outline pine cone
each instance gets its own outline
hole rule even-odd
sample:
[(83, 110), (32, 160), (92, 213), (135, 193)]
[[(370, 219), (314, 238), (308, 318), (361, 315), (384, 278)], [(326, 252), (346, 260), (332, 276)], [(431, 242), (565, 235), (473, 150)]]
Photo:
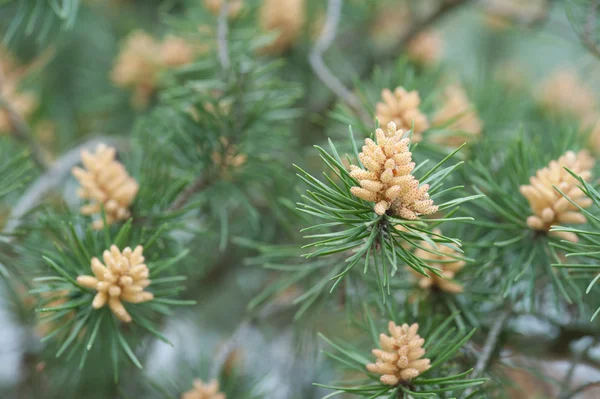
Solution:
[[(130, 215), (129, 207), (137, 193), (139, 187), (136, 181), (130, 177), (122, 164), (115, 160), (116, 150), (103, 144), (99, 144), (94, 155), (85, 149), (81, 154), (83, 164), (87, 170), (77, 167), (73, 168), (72, 172), (82, 186), (78, 192), (79, 198), (90, 200), (91, 203), (80, 208), (83, 215), (101, 214), (101, 204), (103, 204), (107, 222), (109, 225), (118, 220), (126, 220)], [(103, 220), (96, 220), (93, 224), (94, 229), (101, 229), (103, 225)]]
[[(415, 250), (414, 255), (419, 258), (426, 261), (428, 265), (441, 269), (442, 278), (430, 272), (430, 277), (426, 277), (409, 267), (409, 271), (415, 275), (419, 280), (419, 286), (424, 289), (428, 289), (432, 287), (436, 287), (443, 291), (450, 293), (459, 293), (463, 292), (463, 287), (459, 283), (452, 281), (456, 273), (464, 267), (465, 261), (456, 259), (452, 256), (460, 255), (457, 251), (444, 245), (438, 245), (437, 248), (427, 242), (422, 242), (421, 245), (424, 249), (418, 248)], [(436, 250), (444, 255), (433, 254), (426, 250)], [(434, 232), (440, 235), (440, 230), (435, 228)]]
[(398, 327), (393, 321), (389, 321), (388, 327), (391, 337), (380, 333), (380, 345), (381, 349), (373, 349), (372, 353), (376, 356), (377, 360), (375, 364), (368, 364), (367, 369), (374, 373), (381, 374), (380, 381), (385, 384), (395, 386), (404, 381), (408, 381), (415, 378), (430, 368), (430, 359), (422, 358), (426, 352), (422, 347), (424, 343), (424, 339), (420, 337), (417, 333), (419, 326), (415, 323), (409, 327), (407, 323)]
[(419, 215), (424, 215), (436, 212), (438, 208), (433, 203), (428, 194), (428, 185), (419, 185), (419, 181), (411, 174), (416, 164), (411, 161), (412, 153), (408, 150), (409, 138), (402, 138), (403, 134), (402, 130), (396, 130), (395, 122), (389, 122), (387, 135), (380, 129), (376, 130), (377, 143), (367, 138), (359, 156), (360, 160), (367, 170), (362, 169), (354, 165), (350, 166), (350, 175), (360, 183), (360, 187), (351, 187), (352, 194), (364, 200), (375, 203), (374, 210), (378, 215), (382, 215), (390, 208), (394, 214), (406, 219), (417, 219)]
[(217, 380), (212, 380), (209, 384), (205, 384), (201, 379), (195, 379), (193, 383), (193, 388), (190, 390), (182, 394), (181, 399), (226, 399), (225, 394), (219, 392), (219, 384)]
[[(577, 187), (578, 181), (563, 168), (565, 166), (588, 182), (592, 175), (591, 169), (596, 162), (585, 149), (576, 154), (570, 150), (557, 160), (551, 161), (548, 166), (537, 171), (535, 176), (530, 178), (530, 185), (522, 185), (519, 190), (527, 199), (535, 215), (527, 217), (527, 223), (530, 228), (541, 231), (548, 231), (552, 225), (569, 224), (581, 224), (586, 222), (585, 216), (580, 213), (578, 209), (559, 193), (553, 186), (557, 187), (574, 202), (582, 208), (590, 207), (592, 200), (585, 196), (581, 189)], [(553, 232), (552, 234), (573, 242), (577, 242), (577, 236), (570, 232)]]
[(398, 128), (408, 130), (414, 127), (412, 138), (412, 142), (419, 142), (422, 137), (421, 133), (429, 128), (429, 123), (425, 115), (421, 113), (419, 109), (420, 101), (419, 93), (416, 91), (407, 92), (403, 87), (397, 87), (393, 93), (388, 89), (382, 90), (381, 95), (384, 102), (380, 102), (376, 104), (376, 118), (378, 119), (380, 126), (387, 126), (390, 122), (394, 122)]
[(272, 54), (280, 54), (292, 47), (301, 35), (305, 20), (305, 7), (304, 0), (264, 0), (260, 9), (260, 15), (259, 24), (264, 31), (274, 32), (278, 33), (277, 38), (271, 43), (261, 49), (261, 53)]
[[(450, 123), (447, 127), (448, 129), (462, 133), (468, 133), (472, 138), (482, 133), (482, 122), (478, 117), (473, 105), (469, 100), (463, 88), (459, 85), (451, 85), (445, 88), (443, 99), (443, 105), (434, 116), (433, 121), (433, 126), (441, 126)], [(465, 135), (443, 135), (435, 141), (449, 146), (456, 147), (460, 146), (465, 140)]]
[(114, 314), (123, 322), (131, 322), (132, 318), (121, 302), (140, 303), (153, 300), (153, 294), (143, 290), (150, 284), (148, 267), (143, 263), (145, 259), (142, 255), (143, 247), (138, 245), (133, 252), (128, 246), (122, 252), (113, 244), (109, 250), (104, 251), (103, 258), (105, 265), (95, 256), (91, 261), (91, 268), (94, 276), (85, 275), (77, 277), (77, 282), (81, 285), (98, 291), (92, 303), (94, 309), (102, 308), (107, 303)]

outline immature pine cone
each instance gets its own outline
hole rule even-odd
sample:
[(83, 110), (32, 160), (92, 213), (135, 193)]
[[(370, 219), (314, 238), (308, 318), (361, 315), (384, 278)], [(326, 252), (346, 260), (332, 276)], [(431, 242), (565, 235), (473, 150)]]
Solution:
[(376, 129), (377, 144), (367, 137), (359, 155), (360, 160), (367, 170), (362, 169), (354, 165), (350, 165), (350, 175), (360, 183), (360, 187), (351, 187), (352, 194), (361, 199), (375, 203), (374, 210), (378, 215), (383, 215), (389, 208), (398, 216), (407, 219), (417, 219), (419, 215), (426, 215), (436, 212), (438, 208), (429, 197), (427, 184), (419, 186), (419, 181), (411, 174), (416, 164), (411, 161), (412, 153), (407, 149), (410, 142), (408, 138), (402, 138), (403, 130), (396, 130), (395, 122), (389, 122), (388, 127), (388, 134), (384, 133), (382, 129)]
[(421, 359), (426, 351), (422, 348), (424, 341), (417, 333), (419, 327), (416, 323), (411, 325), (405, 324), (398, 326), (391, 320), (388, 325), (388, 329), (391, 335), (380, 334), (380, 345), (381, 349), (373, 349), (372, 352), (377, 358), (376, 363), (367, 365), (368, 370), (375, 373), (382, 374), (380, 381), (385, 384), (395, 386), (404, 381), (408, 381), (415, 378), (430, 368), (430, 359)]
[[(464, 267), (465, 261), (456, 259), (450, 256), (460, 255), (457, 251), (444, 245), (438, 245), (437, 248), (426, 242), (422, 242), (423, 249), (419, 248), (415, 250), (414, 255), (419, 258), (425, 260), (428, 265), (441, 269), (442, 278), (430, 272), (430, 277), (426, 277), (411, 268), (408, 268), (410, 272), (414, 274), (419, 280), (419, 286), (424, 289), (436, 287), (443, 291), (450, 293), (459, 293), (463, 292), (463, 287), (459, 283), (452, 281), (456, 273)], [(425, 250), (437, 250), (445, 255), (433, 254), (427, 251)], [(439, 228), (433, 231), (440, 235)]]
[(226, 399), (225, 394), (219, 392), (219, 384), (217, 380), (212, 380), (209, 384), (205, 384), (201, 379), (195, 379), (193, 383), (193, 388), (190, 390), (182, 394), (181, 399)]
[(442, 55), (444, 44), (442, 37), (436, 30), (425, 30), (417, 35), (414, 39), (411, 40), (407, 47), (407, 54), (409, 59), (418, 64), (425, 66), (432, 66), (438, 63)]
[[(527, 223), (530, 228), (541, 231), (548, 231), (552, 225), (569, 224), (580, 224), (585, 223), (586, 219), (575, 206), (554, 189), (553, 185), (557, 187), (574, 202), (583, 208), (589, 207), (593, 202), (577, 187), (578, 181), (565, 170), (563, 166), (568, 168), (588, 182), (592, 175), (591, 170), (596, 162), (585, 149), (576, 154), (570, 150), (557, 160), (551, 161), (548, 166), (537, 171), (535, 176), (530, 177), (530, 185), (520, 185), (520, 191), (528, 201), (534, 214), (527, 218)], [(570, 232), (552, 232), (557, 236), (573, 242), (577, 241), (577, 236)]]
[(292, 47), (300, 36), (305, 22), (305, 7), (304, 0), (263, 0), (260, 10), (260, 15), (259, 24), (264, 31), (274, 32), (278, 34), (277, 38), (271, 43), (260, 50), (267, 54), (280, 54)]
[(544, 82), (538, 95), (540, 103), (547, 111), (583, 119), (590, 114), (596, 111), (597, 107), (597, 102), (594, 93), (587, 85), (580, 81), (579, 77), (574, 71), (568, 70), (559, 70), (555, 72)]
[[(77, 178), (82, 187), (77, 191), (80, 198), (90, 200), (91, 203), (80, 208), (83, 215), (101, 214), (101, 203), (104, 207), (107, 223), (111, 225), (114, 221), (127, 219), (130, 215), (129, 207), (137, 193), (139, 187), (136, 181), (130, 177), (122, 164), (115, 160), (116, 150), (103, 144), (99, 144), (94, 155), (85, 149), (81, 154), (82, 162), (86, 169), (75, 167), (72, 170), (73, 175)], [(93, 222), (94, 229), (101, 229), (104, 222), (100, 219)]]
[(123, 322), (131, 322), (132, 318), (121, 302), (140, 303), (152, 300), (154, 298), (153, 294), (143, 290), (150, 284), (148, 267), (143, 263), (145, 259), (142, 255), (143, 247), (138, 245), (133, 252), (128, 246), (122, 252), (113, 244), (109, 250), (104, 250), (103, 257), (105, 265), (95, 256), (91, 261), (91, 268), (95, 277), (86, 275), (77, 277), (77, 282), (81, 285), (98, 291), (92, 303), (94, 309), (102, 308), (107, 302), (112, 312)]
[[(447, 128), (454, 131), (468, 134), (472, 137), (479, 135), (482, 130), (482, 122), (478, 117), (473, 105), (469, 100), (463, 88), (459, 85), (451, 85), (444, 90), (443, 105), (433, 118), (433, 126), (441, 126), (450, 123)], [(466, 140), (464, 135), (445, 135), (440, 137), (437, 141), (452, 147), (458, 147)]]
[(429, 128), (429, 123), (425, 115), (419, 111), (420, 99), (419, 93), (416, 91), (407, 92), (403, 87), (397, 87), (393, 93), (388, 89), (382, 90), (381, 95), (384, 102), (380, 102), (376, 104), (376, 118), (378, 119), (380, 126), (386, 126), (390, 122), (394, 122), (399, 129), (411, 129), (414, 122), (414, 129), (412, 137), (412, 142), (419, 142), (421, 139), (421, 133)]

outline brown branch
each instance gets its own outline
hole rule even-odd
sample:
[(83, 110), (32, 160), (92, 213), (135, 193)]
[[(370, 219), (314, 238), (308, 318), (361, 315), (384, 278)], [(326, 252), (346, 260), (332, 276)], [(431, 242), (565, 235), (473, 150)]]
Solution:
[(343, 0), (329, 0), (327, 10), (327, 14), (325, 23), (318, 39), (309, 56), (309, 62), (314, 72), (317, 76), (333, 93), (344, 101), (361, 119), (365, 124), (369, 124), (371, 119), (365, 110), (359, 98), (347, 88), (344, 85), (331, 71), (327, 66), (323, 58), (324, 54), (334, 41), (339, 23)]

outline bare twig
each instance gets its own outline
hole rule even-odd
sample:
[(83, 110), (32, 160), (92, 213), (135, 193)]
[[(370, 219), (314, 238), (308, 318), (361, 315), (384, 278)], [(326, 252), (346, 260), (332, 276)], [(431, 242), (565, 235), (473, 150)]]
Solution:
[[(499, 336), (506, 320), (511, 313), (511, 309), (504, 309), (496, 319), (489, 332), (476, 364), (471, 375), (474, 379), (475, 378), (481, 375), (487, 366), (496, 347)], [(463, 399), (467, 397), (472, 393), (473, 389), (469, 387), (463, 395)]]
[(218, 55), (221, 66), (224, 70), (228, 70), (230, 66), (230, 62), (227, 38), (228, 32), (228, 17), (229, 7), (228, 0), (224, 0), (222, 3), (218, 20), (217, 33), (217, 37)]
[(325, 63), (323, 59), (324, 54), (333, 42), (335, 38), (340, 19), (342, 4), (342, 0), (329, 0), (327, 10), (326, 20), (320, 35), (309, 56), (309, 61), (313, 70), (319, 79), (334, 93), (339, 97), (353, 110), (354, 110), (361, 119), (366, 124), (370, 123), (371, 119), (364, 109), (358, 97), (343, 85), (341, 81), (332, 73)]
[[(47, 171), (39, 176), (37, 179), (23, 194), (12, 209), (11, 215), (2, 232), (7, 235), (11, 235), (20, 224), (23, 217), (32, 209), (40, 203), (43, 198), (50, 190), (58, 185), (70, 172), (71, 168), (80, 162), (80, 152), (85, 149), (90, 149), (101, 143), (105, 143), (116, 147), (121, 150), (127, 149), (128, 144), (128, 140), (119, 137), (101, 136), (97, 136), (83, 143), (68, 151), (55, 161)], [(8, 241), (12, 240), (9, 236)]]
[(571, 391), (563, 397), (566, 399), (570, 399), (575, 397), (579, 394), (591, 388), (595, 388), (600, 387), (600, 381), (597, 381), (593, 382), (587, 383)]
[(566, 399), (573, 395), (570, 393), (570, 388), (572, 384), (576, 369), (589, 351), (591, 349), (596, 345), (597, 339), (593, 338), (581, 351), (577, 351), (574, 355), (572, 360), (571, 365), (566, 374), (562, 384), (562, 389), (558, 399)]

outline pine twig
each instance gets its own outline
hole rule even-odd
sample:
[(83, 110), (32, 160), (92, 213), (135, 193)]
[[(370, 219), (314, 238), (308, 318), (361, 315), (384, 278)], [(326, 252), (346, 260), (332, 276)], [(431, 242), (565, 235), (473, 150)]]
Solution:
[[(483, 347), (481, 353), (471, 374), (472, 377), (475, 378), (481, 375), (487, 366), (496, 347), (499, 336), (506, 320), (511, 313), (511, 309), (504, 309), (496, 319), (489, 332)], [(473, 389), (469, 388), (464, 392), (463, 398), (467, 397), (472, 393)]]
[(595, 382), (586, 383), (575, 389), (567, 393), (564, 397), (564, 399), (570, 399), (574, 398), (579, 394), (591, 388), (600, 387), (600, 381), (593, 381)]
[(29, 148), (33, 160), (38, 167), (42, 170), (46, 170), (48, 166), (41, 148), (35, 140), (33, 133), (28, 125), (6, 98), (2, 95), (5, 77), (2, 70), (0, 68), (0, 109), (4, 109), (6, 112), (10, 121), (14, 135), (20, 140), (26, 143)]
[(211, 183), (205, 176), (201, 176), (192, 183), (176, 198), (168, 209), (168, 211), (175, 211), (179, 210), (184, 207), (194, 194), (202, 190)]
[(218, 56), (221, 66), (224, 70), (228, 70), (230, 66), (230, 62), (227, 38), (228, 32), (228, 17), (229, 7), (228, 0), (224, 0), (221, 5), (220, 12), (218, 19), (217, 34), (217, 38)]
[(106, 136), (97, 136), (83, 143), (68, 151), (55, 161), (47, 171), (39, 176), (37, 179), (23, 194), (12, 209), (11, 214), (2, 232), (6, 235), (11, 235), (20, 224), (23, 217), (41, 201), (47, 192), (58, 185), (70, 172), (71, 168), (77, 165), (80, 161), (81, 151), (85, 149), (91, 149), (100, 143), (110, 144), (121, 150), (127, 149), (128, 141), (122, 138)]
[(327, 8), (327, 14), (325, 23), (318, 39), (309, 56), (309, 62), (314, 72), (317, 76), (327, 87), (347, 104), (350, 108), (354, 110), (361, 119), (366, 124), (370, 123), (371, 119), (364, 109), (358, 97), (343, 85), (343, 84), (331, 71), (324, 62), (323, 58), (324, 54), (334, 41), (339, 23), (342, 6), (342, 0), (329, 0)]
[(576, 368), (580, 365), (581, 362), (590, 349), (595, 345), (597, 341), (596, 339), (592, 339), (590, 343), (585, 346), (581, 351), (576, 352), (573, 358), (571, 365), (568, 370), (563, 381), (562, 385), (562, 389), (558, 399), (568, 399), (571, 395), (569, 389), (572, 383)]

